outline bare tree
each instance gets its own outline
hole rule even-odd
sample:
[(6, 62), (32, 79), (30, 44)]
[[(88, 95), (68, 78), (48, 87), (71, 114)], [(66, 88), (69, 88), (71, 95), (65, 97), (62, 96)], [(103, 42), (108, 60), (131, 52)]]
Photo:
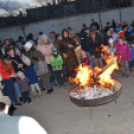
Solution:
[[(9, 2), (8, 0), (5, 4), (4, 2), (4, 6), (3, 3), (0, 3), (0, 8), (6, 11), (10, 16), (14, 18), (17, 24), (17, 29), (18, 31), (18, 26), (19, 26), (21, 30), (25, 37), (26, 38), (25, 30), (25, 26), (22, 22), (22, 16), (18, 14), (23, 13), (21, 12), (17, 13), (16, 10), (17, 12), (19, 8), (20, 8), (22, 7), (18, 5), (17, 7), (14, 6), (15, 4), (14, 2), (13, 6), (14, 7), (9, 7)], [(19, 17), (14, 17), (16, 15)]]

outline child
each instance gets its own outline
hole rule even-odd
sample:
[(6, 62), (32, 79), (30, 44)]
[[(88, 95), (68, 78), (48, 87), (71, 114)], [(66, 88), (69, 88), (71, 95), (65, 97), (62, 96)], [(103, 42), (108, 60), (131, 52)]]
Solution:
[(119, 62), (121, 62), (122, 77), (125, 77), (125, 67), (126, 69), (126, 77), (130, 77), (129, 76), (130, 71), (129, 73), (129, 67), (128, 62), (131, 58), (131, 55), (130, 50), (127, 44), (125, 44), (125, 39), (121, 37), (120, 36), (119, 43), (121, 43), (117, 46), (116, 50), (116, 54), (118, 58)]
[(27, 66), (28, 67), (24, 67), (24, 73), (26, 77), (30, 80), (28, 84), (30, 85), (32, 92), (34, 96), (35, 98), (36, 96), (36, 91), (37, 93), (36, 88), (38, 90), (39, 98), (42, 94), (42, 92), (38, 84), (38, 78), (33, 66), (32, 67), (30, 59), (25, 56), (24, 61), (23, 61)]
[(32, 103), (30, 93), (29, 94), (30, 88), (28, 84), (29, 80), (27, 79), (23, 73), (24, 72), (18, 71), (17, 75), (18, 74), (17, 82), (19, 86), (20, 91), (24, 100), (24, 104), (31, 104)]
[(87, 65), (91, 64), (90, 63), (89, 59), (86, 54), (86, 52), (82, 50), (81, 55), (82, 55), (81, 64), (83, 63)]
[(108, 47), (109, 53), (112, 57), (113, 56), (115, 55), (115, 48), (114, 39), (112, 38), (111, 37), (108, 41), (109, 45)]
[(64, 83), (63, 74), (63, 70), (62, 66), (63, 62), (62, 57), (58, 54), (57, 49), (54, 45), (52, 48), (52, 55), (50, 61), (50, 63), (52, 67), (52, 69), (55, 73), (57, 81), (59, 85), (60, 88)]

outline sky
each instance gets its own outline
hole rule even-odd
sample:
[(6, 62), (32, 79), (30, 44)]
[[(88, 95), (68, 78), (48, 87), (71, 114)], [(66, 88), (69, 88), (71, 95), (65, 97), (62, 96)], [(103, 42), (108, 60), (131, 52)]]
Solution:
[(43, 2), (44, 4), (48, 2), (51, 2), (51, 0), (0, 0), (0, 7), (1, 7), (3, 8), (0, 8), (0, 15), (6, 15), (7, 13), (3, 7), (6, 8), (5, 7), (10, 11), (14, 10), (16, 14), (18, 11), (23, 11), (27, 8), (30, 8), (40, 6), (40, 2), (44, 1)]

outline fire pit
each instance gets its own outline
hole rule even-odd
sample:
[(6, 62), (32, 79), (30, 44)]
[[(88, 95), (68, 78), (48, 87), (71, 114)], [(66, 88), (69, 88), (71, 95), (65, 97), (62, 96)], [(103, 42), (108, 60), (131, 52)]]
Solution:
[(103, 68), (102, 69), (98, 68), (96, 68), (93, 70), (90, 66), (84, 65), (80, 65), (76, 70), (77, 74), (75, 78), (70, 78), (70, 81), (74, 83), (75, 81), (76, 85), (76, 86), (70, 90), (69, 95), (71, 101), (78, 106), (87, 107), (94, 107), (100, 105), (105, 104), (114, 100), (121, 94), (121, 83), (111, 78), (111, 76), (114, 70), (119, 68), (118, 67), (117, 62), (117, 58), (115, 57), (110, 57), (105, 61), (107, 61), (107, 65)]
[(110, 89), (106, 87), (104, 87), (100, 85), (101, 86), (96, 86), (96, 85), (89, 87), (91, 88), (86, 87), (83, 89), (82, 89), (77, 85), (73, 88), (71, 89), (69, 93), (70, 99), (72, 102), (78, 106), (87, 107), (94, 107), (100, 105), (105, 104), (114, 100), (121, 94), (121, 83), (117, 81), (115, 81), (113, 86)]

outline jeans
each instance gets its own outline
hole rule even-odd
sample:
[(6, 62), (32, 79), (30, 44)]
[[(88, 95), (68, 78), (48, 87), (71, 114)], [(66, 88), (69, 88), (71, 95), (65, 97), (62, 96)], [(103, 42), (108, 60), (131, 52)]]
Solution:
[(63, 71), (63, 75), (65, 75), (66, 70), (66, 66), (64, 64), (62, 65)]
[[(15, 93), (15, 87), (14, 87), (14, 84), (12, 78), (10, 78), (9, 80), (4, 80), (2, 82), (5, 86), (3, 90), (5, 94), (10, 98), (11, 102), (14, 102), (14, 104), (18, 104), (19, 103), (16, 96), (16, 93)], [(13, 104), (13, 103), (12, 104)]]
[(15, 90), (19, 98), (23, 97), (22, 96), (20, 92), (18, 84), (15, 82), (14, 83)]
[(89, 58), (90, 62), (90, 66), (93, 68), (94, 68), (95, 62), (93, 58), (91, 56), (89, 52), (86, 52), (86, 53)]
[(51, 84), (55, 84), (55, 73), (52, 69), (51, 64), (49, 67), (51, 74), (50, 78), (50, 82)]
[(25, 91), (27, 92), (23, 92), (22, 94), (23, 100), (24, 98), (24, 103), (28, 101), (31, 102), (31, 97), (29, 91)]

